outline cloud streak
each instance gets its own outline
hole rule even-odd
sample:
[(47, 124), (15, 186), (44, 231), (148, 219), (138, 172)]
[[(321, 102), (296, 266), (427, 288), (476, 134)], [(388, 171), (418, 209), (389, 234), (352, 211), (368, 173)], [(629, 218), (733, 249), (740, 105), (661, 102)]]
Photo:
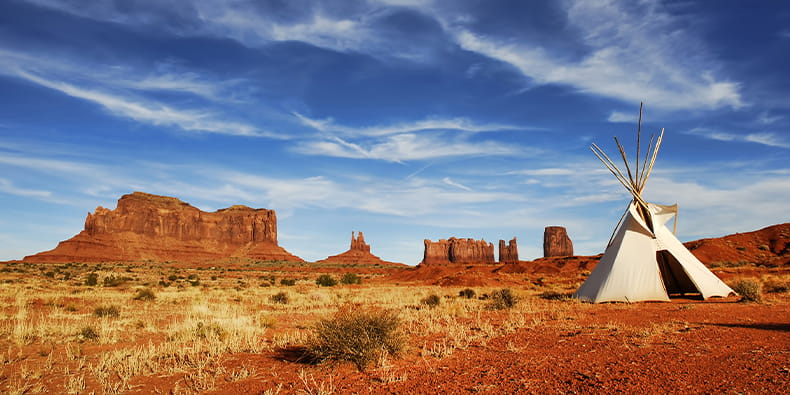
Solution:
[(371, 143), (352, 143), (337, 137), (318, 141), (308, 141), (300, 143), (296, 146), (295, 151), (302, 154), (359, 159), (372, 159), (393, 162), (400, 162), (418, 160), (427, 160), (439, 158), (471, 156), (501, 156), (516, 155), (520, 153), (517, 148), (492, 141), (474, 142), (459, 138), (452, 139), (445, 136), (405, 133), (383, 138)]
[[(631, 102), (647, 101), (652, 106), (671, 110), (692, 109), (741, 108), (743, 104), (738, 83), (715, 78), (711, 69), (713, 62), (698, 55), (693, 56), (694, 48), (678, 48), (693, 40), (691, 33), (677, 27), (671, 16), (646, 3), (640, 4), (637, 11), (628, 11), (618, 2), (605, 4), (576, 1), (567, 9), (568, 21), (572, 27), (579, 30), (582, 42), (589, 49), (586, 55), (577, 59), (557, 56), (538, 44), (526, 42), (515, 43), (508, 40), (475, 32), (464, 26), (445, 21), (446, 29), (451, 32), (461, 48), (511, 65), (537, 85), (553, 84), (570, 86), (580, 92)], [(674, 62), (679, 57), (696, 63), (692, 67)]]
[(790, 142), (775, 134), (770, 132), (752, 133), (740, 134), (718, 131), (706, 128), (695, 128), (686, 132), (686, 134), (697, 136), (712, 140), (728, 142), (745, 142), (759, 144), (772, 147), (783, 148), (790, 148)]

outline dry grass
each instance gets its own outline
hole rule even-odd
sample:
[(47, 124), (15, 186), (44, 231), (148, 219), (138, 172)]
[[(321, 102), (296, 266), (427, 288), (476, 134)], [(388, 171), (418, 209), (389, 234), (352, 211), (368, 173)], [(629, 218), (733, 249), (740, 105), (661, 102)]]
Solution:
[[(249, 364), (225, 369), (222, 364), (235, 354), (275, 352), (280, 349), (308, 345), (312, 326), (322, 317), (329, 317), (343, 305), (399, 311), (399, 326), (406, 334), (407, 351), (430, 361), (434, 358), (447, 358), (473, 347), (497, 344), (504, 352), (518, 352), (526, 346), (509, 340), (515, 332), (536, 330), (562, 333), (603, 332), (621, 335), (624, 345), (648, 346), (657, 342), (671, 342), (684, 324), (670, 322), (638, 327), (615, 323), (595, 329), (580, 323), (591, 305), (564, 298), (569, 290), (560, 285), (511, 287), (503, 302), (507, 309), (489, 310), (491, 299), (480, 299), (471, 295), (497, 295), (502, 290), (490, 287), (389, 286), (367, 281), (358, 286), (319, 287), (312, 278), (301, 278), (292, 285), (273, 283), (266, 287), (257, 286), (259, 277), (267, 272), (199, 271), (200, 286), (190, 285), (192, 271), (153, 265), (116, 273), (104, 266), (70, 267), (69, 279), (61, 280), (63, 269), (52, 277), (28, 274), (46, 272), (30, 266), (27, 273), (4, 273), (12, 282), (0, 282), (0, 349), (0, 359), (5, 369), (5, 378), (0, 378), (0, 393), (52, 392), (57, 393), (116, 393), (138, 389), (147, 377), (168, 377), (172, 386), (162, 392), (193, 393), (214, 389), (223, 383), (250, 380), (262, 374)], [(376, 353), (362, 365), (374, 365), (369, 376), (382, 384), (408, 380), (406, 373), (395, 368), (393, 354)], [(333, 393), (331, 380), (315, 381), (308, 368), (300, 379), (302, 388), (290, 389), (307, 393)], [(132, 279), (116, 286), (85, 286), (85, 276), (94, 271), (99, 279), (124, 276)], [(763, 278), (766, 292), (786, 292), (787, 277)], [(433, 295), (441, 302), (428, 309), (422, 301)], [(148, 290), (156, 297), (135, 299), (139, 290)], [(615, 304), (608, 309), (634, 309), (633, 305)], [(289, 391), (274, 385), (266, 393)], [(86, 336), (85, 328), (91, 328), (95, 336)], [(45, 381), (46, 376), (63, 379)]]

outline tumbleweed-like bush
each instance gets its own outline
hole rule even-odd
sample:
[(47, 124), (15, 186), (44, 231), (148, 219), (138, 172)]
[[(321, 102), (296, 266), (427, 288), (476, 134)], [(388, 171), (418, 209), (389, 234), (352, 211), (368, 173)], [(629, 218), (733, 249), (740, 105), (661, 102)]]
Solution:
[(313, 332), (306, 344), (305, 357), (309, 360), (318, 363), (325, 361), (346, 361), (354, 363), (360, 371), (364, 371), (366, 367), (384, 355), (396, 356), (404, 348), (406, 341), (405, 335), (400, 328), (401, 321), (396, 311), (388, 310), (348, 308), (341, 309), (330, 317), (319, 320), (313, 328)]

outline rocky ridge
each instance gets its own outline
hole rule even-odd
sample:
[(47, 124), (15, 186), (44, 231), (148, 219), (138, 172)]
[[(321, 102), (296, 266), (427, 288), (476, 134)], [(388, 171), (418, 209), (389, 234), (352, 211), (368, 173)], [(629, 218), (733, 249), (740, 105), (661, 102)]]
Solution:
[(176, 198), (137, 192), (121, 196), (114, 211), (100, 206), (92, 213), (88, 213), (84, 230), (70, 239), (59, 243), (55, 249), (23, 258), (28, 262), (65, 262), (126, 261), (144, 260), (165, 261), (197, 261), (230, 257), (239, 257), (264, 260), (303, 261), (278, 245), (277, 238), (277, 220), (274, 210), (258, 209), (237, 205), (211, 212), (204, 212)]

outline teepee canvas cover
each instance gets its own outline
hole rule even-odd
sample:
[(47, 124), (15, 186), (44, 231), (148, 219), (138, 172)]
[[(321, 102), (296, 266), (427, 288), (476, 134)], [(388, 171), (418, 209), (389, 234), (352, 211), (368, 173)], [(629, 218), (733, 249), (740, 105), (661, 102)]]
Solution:
[[(664, 206), (646, 202), (641, 195), (654, 163), (663, 135), (663, 129), (654, 148), (652, 138), (641, 170), (639, 166), (639, 148), (637, 148), (636, 172), (632, 174), (623, 148), (615, 138), (627, 170), (628, 176), (621, 172), (606, 154), (595, 144), (590, 148), (627, 189), (634, 198), (594, 271), (573, 296), (594, 303), (612, 301), (669, 301), (669, 294), (699, 293), (704, 298), (715, 296), (727, 296), (734, 291), (711, 272), (684, 246), (665, 225), (677, 215), (677, 205)], [(638, 147), (641, 128), (641, 109), (640, 105), (640, 125), (637, 141)]]

